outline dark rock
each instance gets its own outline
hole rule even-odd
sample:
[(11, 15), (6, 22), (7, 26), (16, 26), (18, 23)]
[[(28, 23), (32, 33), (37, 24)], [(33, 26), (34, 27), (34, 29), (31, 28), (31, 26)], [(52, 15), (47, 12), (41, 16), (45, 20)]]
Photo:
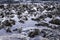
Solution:
[(0, 25), (0, 29), (4, 28), (4, 25)]
[(53, 10), (56, 8), (53, 6), (52, 9)]
[(50, 8), (45, 9), (48, 11), (49, 11), (52, 9)]
[[(41, 36), (46, 37), (44, 38), (48, 38), (55, 37), (53, 38), (57, 37), (55, 38), (59, 37), (59, 33), (58, 35), (57, 32), (49, 29), (43, 29), (41, 32)], [(43, 34), (43, 35), (42, 36), (42, 34)]]
[(40, 34), (40, 33), (39, 29), (38, 29), (33, 30), (35, 31), (29, 32), (28, 36), (32, 38), (33, 38), (38, 35)]
[(48, 36), (51, 32), (52, 34), (52, 31), (48, 29), (43, 29), (40, 34), (42, 37), (47, 37), (47, 34)]
[(6, 19), (3, 23), (3, 25), (8, 26), (12, 26), (10, 22), (7, 20)]
[(19, 12), (18, 11), (17, 15), (21, 15), (23, 13)]
[(48, 14), (47, 17), (52, 18), (52, 15), (50, 14)]
[(20, 34), (22, 32), (22, 28), (19, 28), (18, 31)]
[(16, 32), (20, 33), (22, 32), (22, 28), (17, 28), (12, 31), (18, 31)]
[(30, 10), (27, 12), (31, 13), (32, 12), (36, 12), (36, 10)]
[(10, 23), (14, 25), (15, 25), (15, 20), (10, 19)]
[(42, 15), (39, 17), (38, 18), (42, 19), (47, 18), (47, 15)]
[(49, 24), (47, 23), (41, 22), (43, 23), (35, 24), (35, 26), (49, 26)]
[(25, 21), (21, 20), (18, 22), (25, 23), (23, 22)]
[(0, 8), (4, 8), (4, 5), (0, 5)]
[(26, 20), (28, 20), (27, 16), (25, 19)]
[(44, 9), (48, 8), (48, 6), (44, 6)]
[(12, 31), (11, 32), (10, 28), (9, 28), (5, 31), (11, 33)]
[(57, 24), (55, 25), (60, 25), (60, 20), (59, 19), (56, 19), (52, 20), (48, 23)]
[(18, 15), (18, 19), (22, 18), (22, 16)]
[(10, 18), (13, 18), (14, 16), (15, 15), (11, 15)]
[(3, 19), (4, 15), (3, 12), (2, 14), (1, 12), (0, 15)]
[(54, 7), (50, 8), (45, 9), (48, 11), (52, 11), (56, 8)]
[(42, 26), (39, 24), (35, 24), (35, 26)]
[(42, 31), (41, 31), (40, 35), (43, 37), (46, 37), (46, 32)]
[(24, 8), (28, 8), (27, 5), (23, 5)]
[(36, 21), (40, 21), (40, 19), (38, 18), (33, 19), (35, 18), (31, 18), (31, 20)]
[(4, 13), (7, 15), (10, 15), (10, 13), (8, 12)]
[(29, 19), (25, 16), (24, 17), (26, 18), (22, 19), (27, 21)]
[(12, 31), (17, 31), (18, 29), (17, 28)]

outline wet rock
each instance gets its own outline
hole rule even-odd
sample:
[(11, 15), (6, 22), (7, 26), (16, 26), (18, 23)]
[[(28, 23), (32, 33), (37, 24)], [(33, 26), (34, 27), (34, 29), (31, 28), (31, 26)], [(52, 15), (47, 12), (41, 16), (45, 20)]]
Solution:
[(39, 29), (35, 29), (34, 31), (29, 32), (28, 36), (32, 38), (40, 34), (40, 30)]
[(53, 24), (60, 25), (60, 20), (58, 19), (54, 19), (49, 22), (49, 23)]

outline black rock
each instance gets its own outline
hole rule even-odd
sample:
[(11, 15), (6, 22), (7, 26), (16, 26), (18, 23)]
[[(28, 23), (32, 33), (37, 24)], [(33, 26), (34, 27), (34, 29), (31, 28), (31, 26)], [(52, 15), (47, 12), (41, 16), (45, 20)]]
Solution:
[(0, 25), (0, 29), (4, 28), (4, 25)]
[(8, 26), (12, 26), (10, 22), (7, 20), (6, 19), (3, 23), (3, 25)]
[(18, 17), (17, 15), (18, 19), (22, 18), (22, 16), (18, 15)]
[(58, 19), (53, 19), (55, 20), (51, 20), (49, 23), (53, 24), (60, 25), (60, 20)]
[(29, 32), (28, 36), (32, 38), (33, 38), (38, 35), (40, 34), (40, 33), (39, 29), (38, 29), (33, 30), (35, 31)]
[(15, 20), (10, 19), (10, 23), (14, 25), (15, 25)]
[(11, 15), (10, 18), (13, 18), (14, 16), (15, 15)]
[(44, 9), (48, 8), (48, 6), (44, 6)]
[(42, 26), (39, 24), (35, 24), (35, 26)]
[(32, 12), (36, 12), (36, 10), (30, 10), (27, 12), (31, 13)]
[(31, 18), (31, 20), (36, 21), (40, 21), (40, 19), (38, 18), (33, 19), (35, 18)]
[(11, 32), (10, 28), (9, 28), (5, 31), (11, 33), (12, 31)]
[(46, 37), (46, 32), (42, 31), (41, 31), (40, 35), (43, 37)]
[(17, 31), (18, 29), (17, 28), (12, 31)]
[(47, 17), (52, 18), (52, 15), (50, 14), (48, 14)]
[(22, 32), (22, 28), (19, 28), (18, 31), (20, 34)]
[(38, 18), (42, 19), (47, 18), (47, 14), (46, 16), (45, 14), (38, 17)]
[(52, 9), (50, 8), (45, 9), (48, 11), (49, 11)]
[(41, 22), (43, 23), (35, 24), (35, 26), (49, 26), (49, 24), (47, 23)]
[(19, 12), (18, 11), (17, 15), (21, 15), (23, 13)]
[(21, 20), (18, 22), (25, 23), (23, 22), (25, 21)]

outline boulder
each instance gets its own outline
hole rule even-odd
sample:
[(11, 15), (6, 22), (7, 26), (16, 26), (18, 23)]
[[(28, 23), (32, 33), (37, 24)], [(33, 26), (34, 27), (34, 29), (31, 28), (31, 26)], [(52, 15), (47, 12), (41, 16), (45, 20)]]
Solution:
[(6, 32), (12, 33), (10, 32), (12, 32), (9, 27), (7, 30), (6, 28)]
[(32, 38), (33, 38), (38, 35), (40, 34), (40, 30), (39, 29), (35, 29), (34, 31), (29, 32), (28, 36)]
[(35, 24), (35, 26), (49, 26), (49, 24), (48, 23), (40, 22), (42, 23)]
[(2, 22), (3, 25), (8, 26), (12, 26), (10, 22), (8, 20), (4, 20), (6, 21)]
[(60, 20), (58, 19), (54, 19), (49, 22), (49, 23), (53, 24), (60, 25)]

